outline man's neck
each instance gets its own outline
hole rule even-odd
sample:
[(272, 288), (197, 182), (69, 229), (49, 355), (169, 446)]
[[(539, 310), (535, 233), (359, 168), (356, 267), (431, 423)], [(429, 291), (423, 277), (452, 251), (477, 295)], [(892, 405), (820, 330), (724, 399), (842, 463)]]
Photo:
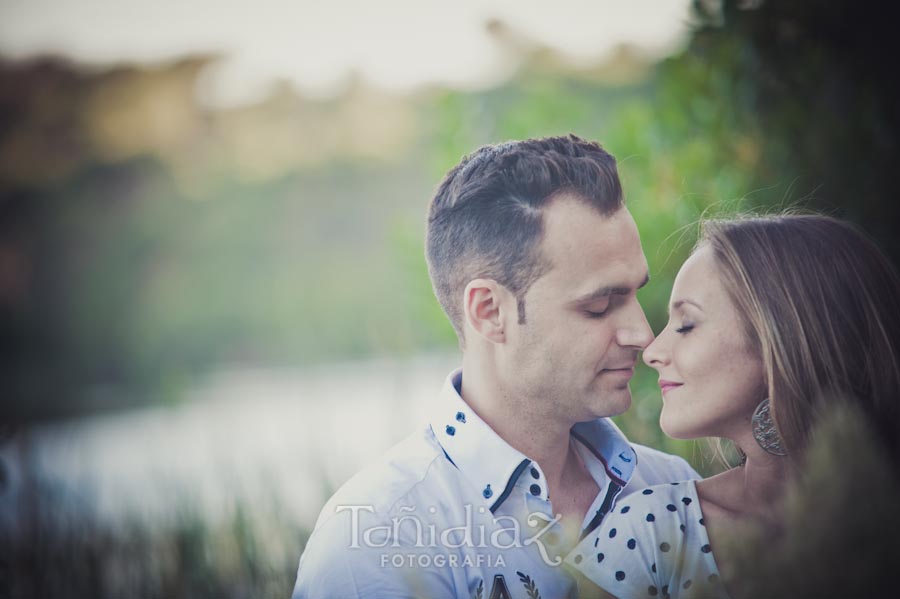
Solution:
[(504, 441), (539, 465), (546, 478), (551, 499), (557, 498), (568, 503), (569, 488), (573, 486), (573, 481), (583, 481), (590, 476), (574, 451), (570, 449), (570, 429), (574, 424), (553, 413), (551, 409), (540, 409), (546, 404), (521, 397), (512, 397), (486, 369), (483, 363), (468, 363), (464, 357), (461, 395), (466, 402)]

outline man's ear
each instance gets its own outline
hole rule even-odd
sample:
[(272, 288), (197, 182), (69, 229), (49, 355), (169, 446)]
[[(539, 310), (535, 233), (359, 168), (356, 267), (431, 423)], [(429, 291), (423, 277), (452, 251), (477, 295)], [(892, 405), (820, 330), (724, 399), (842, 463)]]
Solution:
[(492, 279), (474, 279), (467, 284), (464, 293), (464, 311), (466, 321), (470, 327), (487, 340), (494, 343), (503, 343), (506, 339), (504, 329), (507, 323), (508, 311), (505, 300), (508, 301), (510, 294), (507, 289)]

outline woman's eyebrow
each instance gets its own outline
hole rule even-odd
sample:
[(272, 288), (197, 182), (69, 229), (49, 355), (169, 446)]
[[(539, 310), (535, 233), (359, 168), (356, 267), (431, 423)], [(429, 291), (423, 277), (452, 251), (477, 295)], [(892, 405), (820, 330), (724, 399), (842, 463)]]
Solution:
[(703, 310), (699, 303), (691, 299), (679, 299), (671, 304), (669, 311), (669, 313), (679, 308), (685, 304), (689, 304), (701, 311)]

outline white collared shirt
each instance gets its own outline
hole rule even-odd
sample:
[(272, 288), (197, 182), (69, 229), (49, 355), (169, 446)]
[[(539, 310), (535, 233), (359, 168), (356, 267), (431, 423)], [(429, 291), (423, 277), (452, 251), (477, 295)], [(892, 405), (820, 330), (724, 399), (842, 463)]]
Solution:
[[(293, 597), (313, 599), (339, 597), (477, 597), (544, 598), (568, 596), (575, 591), (573, 578), (563, 566), (562, 528), (556, 519), (542, 468), (503, 440), (468, 406), (459, 394), (462, 374), (459, 369), (449, 375), (424, 429), (401, 442), (374, 464), (354, 476), (325, 505), (301, 559)], [(631, 445), (609, 419), (578, 423), (572, 429), (573, 442), (600, 491), (583, 519), (582, 530), (593, 530), (620, 498), (652, 484), (700, 478), (683, 459), (638, 445)]]

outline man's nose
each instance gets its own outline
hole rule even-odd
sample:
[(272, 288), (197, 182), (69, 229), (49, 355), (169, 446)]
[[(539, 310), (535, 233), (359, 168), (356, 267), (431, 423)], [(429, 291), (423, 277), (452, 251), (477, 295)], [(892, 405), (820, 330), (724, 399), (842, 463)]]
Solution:
[(627, 309), (623, 314), (623, 320), (617, 332), (617, 341), (621, 347), (632, 347), (639, 350), (646, 348), (653, 340), (653, 334), (642, 308), (636, 298), (630, 304)]

